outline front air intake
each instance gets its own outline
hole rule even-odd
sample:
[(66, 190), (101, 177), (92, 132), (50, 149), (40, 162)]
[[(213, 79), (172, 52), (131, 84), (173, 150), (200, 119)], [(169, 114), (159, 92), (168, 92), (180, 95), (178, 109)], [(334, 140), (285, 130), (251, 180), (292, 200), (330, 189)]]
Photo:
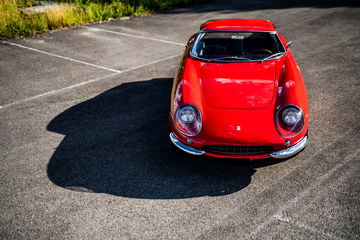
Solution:
[(246, 155), (261, 154), (268, 154), (274, 150), (272, 146), (250, 146), (230, 145), (204, 145), (203, 150), (210, 153), (229, 154), (242, 154)]

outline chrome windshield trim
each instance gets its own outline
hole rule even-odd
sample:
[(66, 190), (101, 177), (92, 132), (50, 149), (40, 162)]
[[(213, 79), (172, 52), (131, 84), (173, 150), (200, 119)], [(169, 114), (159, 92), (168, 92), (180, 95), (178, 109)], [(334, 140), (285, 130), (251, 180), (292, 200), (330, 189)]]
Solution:
[(274, 158), (279, 159), (290, 157), (296, 154), (302, 150), (303, 149), (304, 149), (308, 141), (308, 136), (305, 136), (302, 140), (293, 146), (289, 148), (282, 150), (276, 152), (270, 153), (270, 156)]
[(277, 57), (281, 57), (286, 53), (284, 52), (280, 52), (276, 53), (267, 57), (263, 58), (261, 62), (268, 60), (272, 60), (276, 58)]
[[(287, 55), (287, 52), (283, 44), (278, 36), (276, 31), (260, 31), (240, 30), (202, 30), (200, 31), (199, 31), (195, 41), (194, 42), (189, 51), (189, 54), (192, 58), (208, 62), (214, 62), (233, 63), (252, 62), (260, 62), (276, 60), (281, 58)], [(252, 59), (246, 60), (218, 60), (202, 58), (197, 56), (193, 55), (193, 48), (197, 43), (203, 34), (209, 32), (263, 32), (273, 34), (275, 35), (277, 39), (280, 43), (284, 50), (284, 52), (277, 52), (280, 53), (284, 53), (278, 57), (276, 57), (268, 59), (262, 60), (264, 59), (256, 59), (250, 60)]]
[(286, 52), (281, 52), (285, 54), (283, 54), (277, 57), (275, 57), (268, 59), (263, 60), (263, 59), (245, 60), (221, 60), (207, 59), (195, 56), (190, 52), (190, 56), (195, 59), (202, 60), (200, 61), (213, 62), (218, 62), (235, 63), (240, 63), (255, 62), (259, 62), (270, 61), (282, 58), (283, 57), (286, 55)]
[(188, 153), (190, 154), (197, 155), (201, 155), (205, 154), (205, 151), (198, 150), (188, 146), (179, 141), (173, 132), (172, 131), (169, 135), (170, 139), (174, 145), (183, 151)]

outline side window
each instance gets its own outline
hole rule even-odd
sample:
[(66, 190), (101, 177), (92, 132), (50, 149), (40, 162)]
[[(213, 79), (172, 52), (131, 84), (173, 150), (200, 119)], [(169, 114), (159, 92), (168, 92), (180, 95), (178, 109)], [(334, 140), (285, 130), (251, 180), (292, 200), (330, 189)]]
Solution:
[(277, 46), (278, 52), (285, 52), (285, 50), (277, 34), (274, 35), (274, 40)]

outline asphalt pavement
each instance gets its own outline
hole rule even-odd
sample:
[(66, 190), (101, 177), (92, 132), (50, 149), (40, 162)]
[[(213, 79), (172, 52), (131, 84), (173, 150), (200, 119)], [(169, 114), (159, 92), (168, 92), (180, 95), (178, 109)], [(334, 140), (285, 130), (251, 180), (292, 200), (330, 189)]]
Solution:
[[(0, 239), (360, 239), (360, 70), (360, 6), (358, 1), (239, 1), (213, 2), (141, 17), (134, 17), (102, 23), (91, 24), (42, 34), (29, 38), (4, 41), (0, 44)], [(310, 115), (309, 144), (303, 152), (288, 160), (235, 160), (200, 157), (173, 153), (168, 136), (168, 115), (172, 81), (188, 38), (199, 29), (200, 23), (213, 18), (255, 18), (271, 20), (285, 37), (293, 42), (292, 50), (303, 73), (309, 97)]]

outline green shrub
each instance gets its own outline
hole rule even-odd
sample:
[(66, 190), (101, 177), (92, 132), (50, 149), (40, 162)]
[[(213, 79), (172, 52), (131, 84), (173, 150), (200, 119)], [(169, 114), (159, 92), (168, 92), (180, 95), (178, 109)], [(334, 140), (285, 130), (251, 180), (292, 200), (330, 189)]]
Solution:
[(57, 4), (51, 7), (45, 9), (44, 13), (26, 13), (18, 8), (34, 6), (37, 2), (34, 0), (0, 0), (0, 39), (11, 37), (30, 35), (35, 33), (58, 28), (67, 27), (84, 23), (91, 22), (132, 15), (136, 16), (155, 11), (168, 9), (176, 6), (180, 6), (198, 2), (204, 2), (208, 0), (56, 0)]
[(45, 16), (41, 14), (28, 14), (23, 12), (18, 9), (18, 2), (14, 0), (0, 0), (0, 38), (15, 36), (26, 35), (30, 35), (36, 32), (43, 31), (47, 29), (47, 22)]

